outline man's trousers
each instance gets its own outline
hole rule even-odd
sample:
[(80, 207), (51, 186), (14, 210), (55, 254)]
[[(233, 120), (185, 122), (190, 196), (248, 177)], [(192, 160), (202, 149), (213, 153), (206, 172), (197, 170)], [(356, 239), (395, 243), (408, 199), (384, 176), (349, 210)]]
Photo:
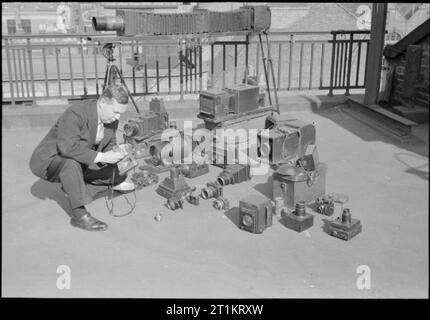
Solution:
[(72, 159), (62, 157), (57, 155), (52, 161), (47, 170), (47, 177), (49, 182), (60, 182), (70, 201), (71, 207), (73, 209), (86, 205), (92, 202), (95, 195), (108, 189), (108, 186), (112, 186), (113, 177), (115, 177), (114, 186), (119, 184), (125, 180), (127, 175), (120, 176), (117, 165), (115, 164), (108, 164), (100, 168), (96, 165), (88, 167)]

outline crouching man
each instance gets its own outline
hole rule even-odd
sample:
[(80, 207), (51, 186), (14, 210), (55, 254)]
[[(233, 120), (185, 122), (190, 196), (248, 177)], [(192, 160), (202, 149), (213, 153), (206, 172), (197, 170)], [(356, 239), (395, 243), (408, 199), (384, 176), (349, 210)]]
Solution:
[(63, 190), (66, 194), (72, 208), (71, 217), (71, 224), (76, 227), (92, 231), (102, 231), (107, 229), (107, 224), (91, 216), (84, 206), (94, 200), (96, 194), (107, 190), (109, 186), (114, 186), (114, 191), (127, 192), (134, 190), (134, 185), (126, 175), (120, 176), (116, 163), (126, 156), (121, 152), (111, 150), (116, 144), (116, 132), (120, 115), (128, 109), (128, 96), (124, 88), (118, 85), (113, 85), (106, 88), (98, 100), (87, 100), (71, 106), (64, 112), (33, 152), (30, 161), (30, 169), (37, 176), (50, 182), (60, 182)]

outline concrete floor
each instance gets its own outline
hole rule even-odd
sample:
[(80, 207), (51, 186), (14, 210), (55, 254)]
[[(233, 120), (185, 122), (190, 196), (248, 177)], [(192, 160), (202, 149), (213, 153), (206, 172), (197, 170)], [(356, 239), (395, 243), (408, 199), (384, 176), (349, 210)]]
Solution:
[[(155, 193), (156, 185), (137, 191), (137, 208), (130, 216), (119, 218), (109, 216), (102, 197), (87, 207), (93, 215), (109, 224), (107, 232), (93, 233), (71, 227), (66, 213), (67, 203), (57, 184), (51, 184), (34, 177), (28, 167), (29, 156), (48, 129), (41, 128), (2, 130), (2, 152), (2, 292), (5, 297), (150, 297), (332, 298), (428, 298), (428, 139), (424, 144), (411, 146), (396, 145), (393, 140), (349, 117), (337, 107), (317, 113), (295, 111), (290, 113), (301, 119), (316, 122), (317, 138), (320, 160), (328, 164), (326, 191), (349, 194), (348, 205), (354, 217), (361, 220), (363, 232), (349, 242), (330, 237), (322, 229), (324, 217), (315, 213), (314, 226), (306, 232), (297, 233), (288, 229), (276, 218), (272, 227), (261, 234), (253, 234), (241, 231), (236, 227), (237, 209), (224, 213), (211, 208), (211, 201), (202, 200), (198, 208), (186, 203), (183, 211), (170, 211), (163, 206), (165, 199)], [(267, 176), (256, 176), (250, 181), (237, 185), (224, 187), (232, 207), (237, 207), (239, 200), (249, 194), (271, 195)], [(56, 286), (58, 265), (68, 265), (71, 271), (71, 290), (59, 290)], [(366, 264), (371, 270), (371, 290), (359, 290), (356, 285), (358, 277), (357, 268)], [(211, 166), (210, 174), (188, 181), (190, 185), (200, 186), (215, 179), (221, 169)], [(129, 207), (118, 197), (114, 205), (120, 213)], [(161, 222), (154, 221), (154, 215), (159, 212), (164, 216)], [(168, 173), (160, 175), (161, 181)], [(341, 213), (337, 207), (336, 216)]]

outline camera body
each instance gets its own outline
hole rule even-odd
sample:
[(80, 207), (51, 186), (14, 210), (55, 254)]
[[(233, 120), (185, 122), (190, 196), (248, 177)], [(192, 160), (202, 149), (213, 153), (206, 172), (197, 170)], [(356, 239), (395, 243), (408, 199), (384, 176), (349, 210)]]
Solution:
[(301, 232), (306, 230), (313, 226), (313, 215), (306, 212), (306, 204), (303, 200), (296, 203), (295, 210), (286, 210), (284, 209), (281, 213), (284, 223), (286, 227), (297, 232)]
[(273, 172), (273, 199), (280, 198), (284, 199), (284, 206), (288, 208), (294, 208), (295, 204), (300, 201), (305, 201), (305, 203), (312, 203), (316, 198), (325, 194), (326, 179), (327, 165), (324, 163), (319, 163), (318, 168), (314, 171), (309, 171), (297, 166), (286, 164), (281, 165), (277, 170)]
[(268, 157), (269, 163), (272, 165), (278, 165), (282, 163), (294, 163), (306, 154), (309, 145), (315, 145), (315, 140), (316, 132), (314, 124), (305, 122), (286, 115), (269, 115), (266, 119), (264, 128), (269, 130), (269, 134), (265, 135), (260, 131), (257, 136), (258, 149), (258, 155), (261, 157)]
[(217, 179), (218, 184), (222, 186), (227, 186), (225, 185), (240, 183), (251, 179), (251, 169), (249, 165), (235, 164), (228, 164), (224, 169), (219, 175)]
[(207, 163), (199, 164), (198, 164), (194, 162), (190, 164), (183, 164), (179, 166), (179, 168), (184, 176), (185, 177), (191, 179), (208, 173), (209, 171), (209, 167)]
[(235, 114), (239, 115), (245, 113), (258, 109), (260, 94), (258, 85), (242, 84), (238, 84), (232, 87), (227, 87), (221, 90), (217, 89), (212, 89), (204, 91), (200, 94), (200, 106), (199, 110), (200, 112), (198, 117), (204, 119), (208, 118), (217, 121), (221, 121), (230, 114)]
[(100, 17), (93, 17), (92, 22), (93, 28), (97, 31), (117, 31), (117, 36), (156, 35), (199, 34), (206, 33), (223, 32), (246, 31), (264, 31), (270, 28), (271, 22), (271, 14), (270, 7), (266, 5), (259, 6), (245, 6), (235, 10), (224, 12), (199, 9), (186, 13), (165, 14), (149, 12), (142, 10), (138, 10), (122, 9), (116, 10), (116, 16)]
[(206, 200), (213, 198), (218, 198), (222, 196), (223, 196), (223, 186), (221, 185), (217, 182), (208, 182), (206, 186), (207, 187), (202, 188), (201, 193), (201, 197)]
[(165, 108), (164, 101), (161, 99), (154, 98), (150, 103), (150, 110), (144, 113), (140, 116), (136, 118), (130, 119), (128, 121), (123, 127), (124, 133), (124, 141), (127, 143), (134, 144), (139, 143), (157, 134), (159, 134), (164, 130), (169, 127), (169, 117), (167, 112)]
[(130, 170), (136, 167), (138, 164), (135, 159), (133, 155), (133, 151), (130, 145), (126, 144), (121, 144), (123, 145), (117, 145), (112, 148), (113, 151), (118, 152), (122, 152), (126, 154), (126, 155), (123, 159), (116, 163), (119, 171), (119, 175), (122, 175), (126, 173)]
[(332, 221), (328, 221), (328, 232), (330, 235), (346, 241), (348, 241), (354, 237), (362, 231), (362, 226), (360, 220), (351, 217), (350, 210), (346, 208), (344, 209), (341, 217), (339, 217)]
[(239, 201), (239, 227), (244, 230), (254, 233), (262, 233), (266, 229), (272, 225), (272, 214), (273, 209), (272, 202), (268, 199), (259, 195), (250, 195), (243, 199)]
[(317, 212), (324, 215), (329, 216), (333, 215), (335, 207), (334, 199), (332, 196), (328, 195), (323, 195), (325, 196), (319, 197), (317, 198), (315, 202)]

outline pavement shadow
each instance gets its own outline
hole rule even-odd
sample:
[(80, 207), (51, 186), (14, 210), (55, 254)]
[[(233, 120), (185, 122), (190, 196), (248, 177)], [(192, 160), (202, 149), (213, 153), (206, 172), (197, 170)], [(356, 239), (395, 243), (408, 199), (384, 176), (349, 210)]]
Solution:
[(48, 199), (56, 202), (71, 218), (72, 207), (71, 209), (70, 203), (65, 194), (60, 187), (60, 183), (56, 183), (50, 182), (40, 179), (31, 186), (31, 194), (37, 198), (44, 200)]
[[(53, 182), (49, 182), (42, 179), (38, 179), (31, 187), (31, 194), (37, 198), (44, 200), (48, 199), (55, 201), (71, 218), (72, 214), (72, 209), (69, 200), (66, 196), (66, 194), (62, 191), (60, 183)], [(96, 186), (91, 190), (91, 194), (94, 201), (100, 198), (105, 197), (110, 198), (110, 192), (104, 188), (97, 189)], [(113, 192), (113, 199), (123, 194), (118, 192)]]
[[(408, 169), (405, 170), (405, 172), (413, 174), (425, 180), (429, 180), (429, 174), (428, 169), (429, 165), (428, 158), (427, 158), (410, 153), (403, 153), (399, 152), (394, 155), (394, 158), (398, 161), (405, 165)], [(423, 160), (423, 164), (422, 164), (418, 166), (413, 166), (409, 163), (407, 162), (413, 162), (417, 160)], [(427, 172), (426, 170), (420, 170), (423, 168), (427, 168)]]
[(254, 189), (262, 194), (266, 197), (270, 199), (272, 199), (273, 180), (273, 176), (269, 176), (267, 182), (265, 183), (258, 184), (253, 187)]
[(224, 213), (227, 218), (231, 221), (239, 228), (239, 207), (234, 207)]
[(330, 223), (331, 221), (327, 219), (323, 218), (323, 220), (322, 218), (323, 224), (321, 228), (325, 233), (330, 235), (329, 229)]
[[(312, 99), (310, 97), (302, 96), (304, 99), (308, 100), (311, 106), (311, 111), (330, 120), (356, 136), (365, 141), (380, 141), (388, 144), (392, 144), (398, 147), (418, 154), (422, 156), (428, 157), (428, 148), (425, 148), (427, 142), (403, 143), (390, 136), (390, 134), (381, 132), (372, 125), (367, 125), (362, 122), (366, 122), (366, 115), (363, 115), (363, 121), (360, 121), (342, 111), (343, 106), (347, 106), (348, 102), (345, 102), (338, 105), (323, 106), (319, 108), (316, 102)], [(323, 100), (324, 97), (320, 96), (316, 96)], [(369, 130), (370, 127), (373, 130)]]

